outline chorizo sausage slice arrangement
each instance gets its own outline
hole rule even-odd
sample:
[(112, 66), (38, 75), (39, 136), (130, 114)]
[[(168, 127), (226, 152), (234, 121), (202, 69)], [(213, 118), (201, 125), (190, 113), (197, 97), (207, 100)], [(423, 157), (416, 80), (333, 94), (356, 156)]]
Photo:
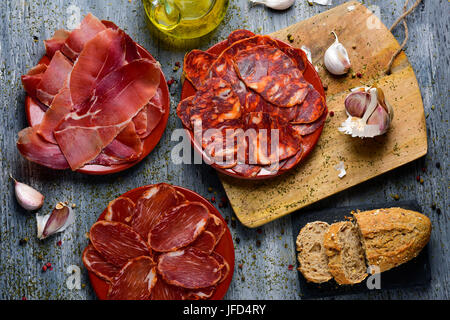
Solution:
[[(235, 30), (223, 44), (225, 48), (220, 54), (194, 50), (188, 53), (184, 60), (184, 73), (195, 89), (195, 94), (186, 98), (179, 103), (177, 113), (185, 129), (190, 130), (194, 144), (201, 147), (202, 154), (207, 164), (210, 160), (218, 167), (230, 173), (245, 177), (269, 176), (292, 169), (312, 150), (321, 132), (328, 113), (325, 100), (317, 90), (305, 79), (304, 75), (309, 63), (303, 50), (285, 45), (267, 36), (256, 35), (246, 30)], [(201, 131), (194, 130), (201, 124)], [(202, 134), (198, 141), (198, 133)]]
[(174, 300), (207, 299), (213, 296), (217, 286), (229, 275), (230, 266), (224, 257), (214, 250), (226, 231), (225, 223), (201, 203), (187, 200), (184, 195), (168, 184), (162, 183), (148, 187), (135, 202), (124, 195), (110, 202), (102, 219), (92, 225), (89, 233), (90, 243), (83, 252), (83, 262), (87, 269), (109, 284), (107, 298), (114, 300)]

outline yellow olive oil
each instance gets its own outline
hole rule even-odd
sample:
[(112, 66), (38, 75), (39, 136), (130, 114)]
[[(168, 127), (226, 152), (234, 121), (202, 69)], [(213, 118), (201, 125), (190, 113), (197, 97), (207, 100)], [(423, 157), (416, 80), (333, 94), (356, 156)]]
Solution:
[(225, 16), (228, 6), (229, 0), (143, 0), (144, 7), (147, 15), (152, 24), (161, 31), (171, 36), (182, 39), (192, 39), (200, 37), (212, 31), (218, 26)]

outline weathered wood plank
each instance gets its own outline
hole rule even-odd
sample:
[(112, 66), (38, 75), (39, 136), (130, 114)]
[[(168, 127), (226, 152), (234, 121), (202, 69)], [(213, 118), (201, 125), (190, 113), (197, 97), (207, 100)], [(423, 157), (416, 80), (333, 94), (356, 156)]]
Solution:
[[(85, 234), (109, 201), (121, 193), (138, 186), (165, 181), (189, 188), (207, 197), (212, 197), (207, 188), (211, 186), (219, 198), (225, 194), (215, 172), (206, 165), (175, 165), (170, 162), (170, 150), (178, 142), (170, 140), (172, 131), (182, 126), (174, 113), (180, 90), (179, 83), (172, 86), (172, 110), (167, 129), (159, 145), (142, 163), (127, 171), (106, 177), (93, 177), (67, 172), (54, 172), (30, 163), (20, 156), (15, 147), (16, 133), (27, 125), (23, 108), (24, 94), (19, 77), (38, 61), (44, 51), (42, 40), (50, 36), (55, 28), (66, 26), (70, 16), (69, 3), (78, 7), (82, 15), (92, 12), (99, 17), (113, 20), (160, 60), (165, 74), (178, 79), (181, 73), (172, 71), (175, 61), (181, 61), (185, 51), (152, 38), (148, 31), (141, 1), (115, 0), (103, 2), (93, 0), (55, 1), (43, 0), (29, 1), (12, 0), (0, 2), (0, 98), (1, 104), (0, 125), (0, 184), (4, 191), (0, 196), (0, 299), (20, 299), (23, 295), (30, 299), (95, 299), (84, 270), (82, 283), (87, 285), (80, 290), (67, 290), (65, 269), (72, 264), (82, 267), (80, 255), (87, 242)], [(426, 110), (429, 150), (428, 155), (424, 158), (316, 204), (312, 207), (338, 206), (383, 201), (397, 193), (403, 198), (416, 198), (430, 217), (434, 228), (430, 247), (433, 279), (431, 287), (424, 290), (399, 290), (340, 298), (372, 299), (425, 298), (449, 299), (449, 274), (448, 173), (448, 97), (447, 86), (449, 82), (448, 63), (448, 19), (441, 13), (448, 9), (448, 1), (426, 1), (408, 18), (411, 37), (406, 52), (418, 78)], [(288, 271), (288, 264), (296, 265), (289, 217), (283, 218), (261, 228), (261, 232), (246, 228), (231, 219), (233, 215), (229, 207), (220, 211), (228, 217), (236, 248), (235, 278), (226, 297), (230, 299), (300, 299), (296, 271)], [(307, 1), (298, 0), (294, 7), (284, 12), (278, 12), (261, 7), (250, 7), (248, 0), (230, 0), (230, 7), (224, 22), (213, 34), (200, 41), (198, 46), (204, 49), (224, 38), (232, 29), (245, 28), (262, 33), (271, 33), (329, 8), (320, 6), (309, 6)], [(46, 213), (55, 202), (68, 200), (77, 204), (77, 220), (75, 225), (66, 232), (42, 242), (36, 240), (34, 216), (18, 207), (14, 198), (12, 184), (8, 177), (10, 172), (18, 179), (28, 183), (43, 191), (47, 198), (41, 213)], [(402, 11), (403, 0), (365, 2), (366, 5), (379, 5), (383, 22), (389, 26)], [(54, 265), (54, 271), (42, 273), (41, 266), (48, 261)], [(433, 202), (442, 210), (441, 216), (429, 208)], [(22, 247), (18, 242), (23, 237), (29, 237), (29, 243)], [(424, 176), (424, 185), (416, 183), (416, 175)], [(400, 27), (394, 33), (399, 39), (404, 35)], [(61, 247), (55, 245), (58, 240), (64, 241)], [(334, 0), (335, 6), (346, 1)], [(427, 167), (427, 172), (422, 174), (422, 167)], [(242, 270), (236, 266), (243, 262)], [(262, 245), (256, 246), (258, 238)], [(438, 161), (441, 168), (435, 168)]]

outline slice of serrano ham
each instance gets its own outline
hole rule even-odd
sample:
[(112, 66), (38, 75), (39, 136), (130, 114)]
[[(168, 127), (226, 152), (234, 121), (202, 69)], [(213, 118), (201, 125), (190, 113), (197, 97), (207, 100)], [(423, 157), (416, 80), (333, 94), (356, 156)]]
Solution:
[(109, 221), (113, 221), (120, 222), (125, 224), (129, 224), (132, 218), (135, 211), (135, 204), (130, 198), (126, 197), (120, 197), (115, 199), (108, 204), (107, 211), (104, 217), (104, 220)]
[(82, 260), (86, 268), (91, 272), (95, 273), (99, 277), (105, 280), (110, 281), (120, 270), (120, 268), (106, 261), (97, 251), (91, 243), (85, 249), (82, 256)]
[(221, 274), (220, 265), (216, 259), (206, 253), (194, 248), (187, 248), (187, 249), (166, 253), (160, 256), (157, 268), (162, 277), (167, 283), (189, 289), (194, 289), (205, 288), (213, 286), (219, 282), (221, 278)]
[[(36, 90), (41, 81), (44, 74), (48, 67), (48, 65), (43, 63), (42, 63), (30, 69), (26, 75), (22, 75), (21, 77), (21, 81), (24, 88), (28, 95), (33, 98), (36, 99)], [(44, 112), (47, 108), (48, 107), (43, 104), (38, 101), (40, 100), (35, 100), (44, 106), (43, 110)]]
[(46, 55), (51, 59), (57, 51), (62, 49), (62, 47), (69, 36), (70, 32), (66, 30), (62, 29), (59, 29), (54, 32), (54, 34), (51, 39), (45, 40), (44, 39), (44, 43), (46, 51)]
[(194, 242), (200, 234), (204, 231), (209, 219), (210, 215), (209, 211), (206, 206), (198, 202), (188, 202), (179, 205), (173, 208), (162, 216), (157, 223), (150, 231), (148, 237), (148, 243), (153, 250), (160, 252), (166, 252), (173, 251), (188, 245)]
[[(128, 123), (146, 104), (154, 96), (159, 84), (160, 69), (155, 63), (145, 59), (139, 59), (121, 67), (110, 73), (100, 81), (95, 90), (95, 94), (87, 105), (80, 110), (72, 112), (66, 116), (64, 120), (54, 132), (55, 138), (72, 169), (76, 170), (97, 157), (105, 146), (110, 144), (119, 133), (125, 128)], [(96, 116), (101, 113), (101, 117)]]
[(135, 231), (129, 226), (119, 222), (107, 221), (102, 220), (95, 223), (90, 229), (89, 236), (92, 243), (95, 248), (105, 260), (119, 267), (121, 267), (126, 264), (129, 260), (141, 256), (150, 256), (151, 252), (147, 245)]
[(142, 256), (133, 259), (126, 263), (120, 271), (111, 281), (107, 296), (109, 300), (145, 300), (150, 298), (153, 289), (157, 282), (156, 265), (152, 258), (146, 256)]
[(137, 201), (133, 218), (130, 224), (134, 230), (140, 234), (142, 238), (147, 240), (149, 232), (158, 222), (170, 209), (181, 203), (175, 188), (168, 184), (164, 183), (160, 183), (152, 186), (142, 194), (142, 195)]
[(205, 231), (200, 234), (197, 238), (197, 239), (189, 246), (205, 252), (210, 253), (213, 251), (216, 244), (216, 239), (213, 233), (209, 232), (211, 231)]

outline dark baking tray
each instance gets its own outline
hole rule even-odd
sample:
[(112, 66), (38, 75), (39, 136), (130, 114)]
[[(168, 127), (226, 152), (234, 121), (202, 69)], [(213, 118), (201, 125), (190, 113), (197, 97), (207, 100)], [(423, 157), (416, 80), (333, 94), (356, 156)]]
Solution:
[[(410, 288), (423, 287), (429, 285), (431, 278), (431, 273), (429, 261), (428, 244), (416, 258), (400, 266), (385, 272), (381, 273), (381, 289), (368, 289), (365, 280), (360, 284), (348, 286), (340, 286), (333, 280), (328, 281), (327, 283), (317, 284), (306, 281), (302, 274), (298, 272), (301, 294), (302, 299), (318, 298), (375, 291), (404, 288)], [(317, 221), (324, 221), (330, 224), (335, 222), (342, 221), (347, 217), (351, 217), (351, 211), (358, 209), (362, 211), (380, 208), (399, 207), (420, 212), (422, 212), (420, 205), (414, 200), (401, 201), (381, 203), (372, 205), (359, 205), (350, 207), (330, 208), (309, 211), (305, 211), (291, 216), (292, 220), (294, 246), (298, 234), (302, 227), (310, 222)], [(299, 265), (297, 258), (297, 269)]]

